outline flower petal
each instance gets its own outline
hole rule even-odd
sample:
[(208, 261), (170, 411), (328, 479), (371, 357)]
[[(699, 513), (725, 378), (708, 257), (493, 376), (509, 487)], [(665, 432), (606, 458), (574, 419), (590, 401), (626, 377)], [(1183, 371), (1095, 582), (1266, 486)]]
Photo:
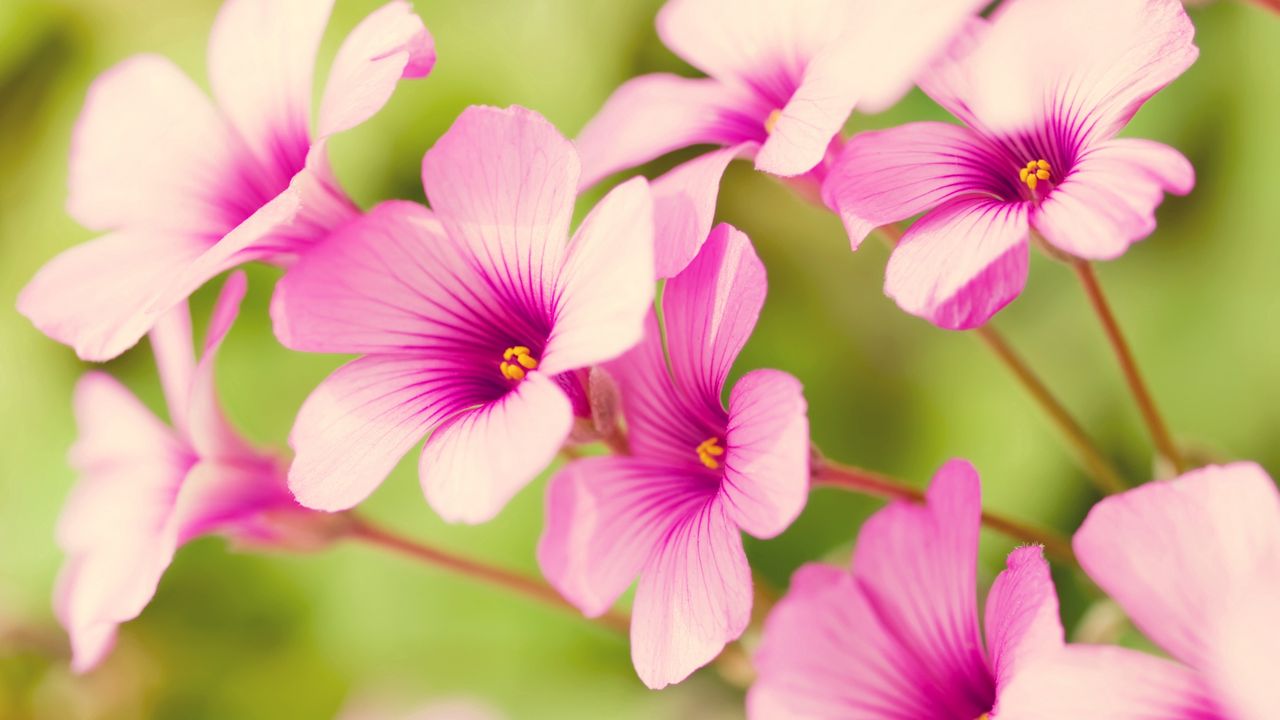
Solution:
[[(1021, 131), (1047, 121), (1072, 129), (1082, 139), (1107, 139), (1123, 126), (1149, 97), (1180, 75), (1194, 61), (1199, 51), (1192, 43), (1194, 29), (1180, 2), (1173, 0), (1083, 0), (1066, 4), (1050, 0), (1016, 0), (1002, 4), (979, 41), (969, 42), (940, 66), (925, 88), (957, 114), (998, 135)], [(947, 102), (947, 98), (963, 98), (963, 108)]]
[(651, 187), (654, 199), (655, 225), (655, 267), (658, 278), (665, 279), (672, 277), (684, 269), (698, 253), (712, 229), (721, 178), (731, 160), (753, 153), (755, 143), (742, 143), (701, 155), (676, 167), (653, 181)]
[(946, 690), (936, 698), (947, 710), (946, 717), (977, 717), (991, 710), (995, 689), (982, 647), (976, 603), (976, 561), (981, 508), (981, 488), (976, 470), (964, 460), (951, 460), (938, 471), (928, 491), (926, 506), (897, 501), (878, 512), (864, 523), (855, 548), (854, 568), (859, 584), (886, 630), (900, 643), (906, 653), (918, 659), (920, 682)]
[(183, 424), (190, 442), (201, 458), (209, 460), (220, 459), (231, 461), (256, 458), (256, 454), (227, 421), (218, 400), (214, 374), (217, 355), (223, 340), (236, 318), (247, 287), (246, 275), (238, 271), (230, 276), (224, 285), (215, 305), (206, 335), (202, 356), (194, 370), (188, 390), (188, 415)]
[(73, 131), (67, 211), (84, 226), (99, 231), (124, 229), (164, 231), (191, 237), (219, 237), (249, 213), (259, 199), (238, 180), (246, 159), (215, 108), (197, 86), (169, 60), (155, 55), (141, 55), (125, 60), (101, 75), (92, 85)]
[(886, 267), (885, 293), (894, 299), (903, 310), (926, 319), (940, 327), (956, 330), (970, 329), (982, 325), (1020, 294), (1025, 284), (1028, 270), (1027, 212), (1026, 205), (986, 199), (967, 198), (950, 201), (927, 214), (911, 227), (894, 250)]
[(487, 282), (501, 289), (510, 305), (550, 314), (556, 280), (563, 263), (579, 174), (579, 159), (572, 145), (541, 115), (520, 107), (501, 109), (474, 105), (466, 109), (423, 159), (423, 181), (430, 204), (450, 236), (468, 245)]
[(850, 18), (846, 0), (793, 0), (781, 3), (768, 0), (668, 0), (657, 16), (657, 31), (665, 45), (692, 65), (720, 81), (752, 88), (761, 95), (775, 99), (780, 107), (790, 95), (809, 61), (843, 32)]
[(886, 631), (853, 575), (842, 569), (812, 562), (797, 570), (785, 597), (773, 608), (766, 620), (761, 642), (753, 660), (759, 677), (748, 692), (747, 709), (750, 720), (785, 718), (812, 720), (882, 719), (887, 720), (915, 720), (937, 716), (942, 705), (933, 695), (947, 689), (935, 687), (927, 676), (917, 672), (918, 658)]
[(732, 390), (729, 402), (729, 417), (725, 441), (724, 481), (722, 489), (726, 511), (737, 526), (756, 537), (769, 538), (781, 533), (793, 522), (803, 508), (808, 497), (810, 448), (807, 406), (800, 382), (787, 373), (774, 370), (755, 370), (742, 377)]
[(1053, 246), (1078, 257), (1097, 260), (1118, 258), (1133, 243), (1149, 235), (1156, 228), (1155, 209), (1168, 191), (1184, 196), (1194, 186), (1194, 168), (1177, 150), (1156, 142), (1137, 139), (1114, 139), (1091, 148), (1079, 161), (1069, 176), (1032, 212), (1031, 223)]
[(903, 220), (959, 197), (992, 195), (995, 184), (991, 168), (1003, 165), (987, 142), (967, 128), (936, 122), (917, 122), (883, 130), (860, 133), (849, 140), (823, 186), (823, 201), (840, 216), (854, 249), (877, 227)]
[(653, 250), (654, 241), (653, 202), (647, 182), (642, 178), (635, 178), (614, 189), (602, 199), (582, 223), (574, 237), (560, 279), (554, 326), (540, 368), (551, 375), (592, 365), (618, 356), (636, 344), (642, 335), (644, 318), (652, 307), (655, 289)]
[[(316, 352), (389, 353), (431, 351), (457, 354), (470, 345), (480, 344), (486, 327), (502, 325), (507, 314), (471, 264), (465, 248), (446, 236), (438, 221), (421, 204), (389, 200), (340, 229), (297, 262), (277, 285), (271, 309), (276, 337), (288, 348)], [(496, 358), (503, 346), (490, 347)]]
[(729, 225), (721, 224), (714, 229), (696, 258), (678, 275), (667, 282), (663, 293), (662, 304), (665, 335), (672, 373), (678, 388), (696, 403), (701, 401), (713, 414), (722, 412), (721, 392), (731, 366), (753, 331), (767, 292), (765, 269), (746, 235)]
[(1224, 704), (1231, 708), (1231, 717), (1236, 720), (1266, 720), (1273, 717), (1280, 706), (1280, 688), (1275, 681), (1274, 669), (1280, 666), (1280, 624), (1276, 620), (1276, 611), (1280, 606), (1280, 572), (1273, 571), (1258, 576), (1256, 586), (1232, 602), (1224, 612), (1206, 620), (1212, 627), (1212, 646), (1208, 660), (1210, 681)]
[(1181, 720), (1229, 720), (1216, 705), (1199, 675), (1173, 662), (1120, 647), (1080, 645), (1071, 645), (1033, 663), (1025, 671), (1019, 672), (1002, 692), (992, 717), (1013, 719), (1032, 718), (1039, 720)]
[(148, 335), (155, 360), (171, 423), (181, 436), (186, 437), (185, 426), (192, 378), (196, 365), (193, 342), (190, 311), (187, 303), (183, 302), (161, 315)]
[(680, 681), (716, 657), (727, 643), (739, 637), (749, 622), (752, 603), (752, 581), (740, 534), (719, 502), (712, 499), (671, 528), (657, 552), (641, 574), (633, 607), (631, 633), (632, 659), (641, 681), (654, 690)]
[(640, 165), (677, 149), (702, 144), (726, 145), (764, 138), (764, 120), (770, 111), (748, 92), (726, 86), (715, 80), (685, 78), (668, 74), (651, 74), (630, 79), (619, 86), (577, 136), (575, 143), (583, 163), (580, 188), (591, 187), (610, 174)]
[(1065, 643), (1056, 591), (1040, 545), (1016, 548), (1007, 558), (1007, 567), (996, 579), (987, 598), (985, 612), (986, 645), (992, 671), (996, 678), (997, 694), (1022, 670), (1037, 659), (1061, 649)]
[(1280, 494), (1264, 470), (1251, 462), (1197, 469), (1168, 482), (1157, 482), (1105, 499), (1094, 505), (1072, 542), (1081, 565), (1092, 579), (1120, 604), (1146, 635), (1177, 659), (1204, 671), (1212, 667), (1213, 643), (1211, 619), (1227, 611), (1236, 600), (1252, 590), (1257, 577), (1280, 575)]
[(80, 478), (60, 516), (57, 529), (58, 544), (68, 557), (59, 577), (54, 606), (59, 619), (72, 638), (73, 668), (80, 673), (96, 665), (113, 646), (116, 625), (136, 617), (149, 601), (178, 544), (170, 519), (175, 495), (193, 459), (178, 438), (121, 385), (105, 373), (87, 373), (76, 386), (74, 403), (79, 435), (69, 457)]
[(551, 479), (546, 496), (546, 523), (538, 547), (539, 565), (550, 584), (587, 615), (595, 618), (607, 610), (637, 577), (647, 562), (660, 548), (671, 527), (688, 515), (694, 506), (700, 507), (715, 493), (715, 485), (660, 461), (636, 456), (592, 457), (569, 463)]
[(355, 127), (370, 118), (386, 104), (401, 78), (421, 78), (429, 74), (436, 60), (434, 40), (408, 2), (396, 0), (383, 6), (365, 18), (343, 42), (331, 68), (320, 107), (317, 136), (323, 137)]
[(332, 0), (227, 0), (220, 10), (210, 36), (208, 52), (208, 73), (218, 105), (256, 157), (262, 173), (272, 176), (277, 189), (284, 186), (293, 174), (303, 167), (311, 142), (309, 125), (316, 53), (332, 9)]
[(431, 358), (413, 355), (369, 355), (345, 364), (326, 379), (310, 394), (299, 411), (289, 439), (296, 454), (289, 472), (289, 486), (300, 503), (309, 508), (330, 511), (349, 509), (367, 497), (413, 446), (444, 419), (487, 398), (491, 390), (474, 379), (475, 370), (462, 359)]
[(555, 381), (542, 372), (532, 372), (514, 389), (495, 401), (457, 414), (438, 428), (427, 441), (420, 460), (420, 480), (428, 502), (444, 520), (451, 522), (480, 523), (492, 519), (514, 495), (549, 465), (564, 443), (572, 427), (573, 415), (570, 400)]
[(43, 266), (18, 296), (17, 307), (43, 334), (73, 347), (83, 360), (104, 361), (115, 357), (134, 345), (171, 306), (155, 307), (154, 303), (174, 277), (205, 250), (205, 244), (198, 239), (154, 232), (125, 231), (107, 235), (65, 251)]
[(606, 368), (620, 389), (630, 448), (634, 455), (663, 460), (675, 465), (687, 463), (696, 468), (701, 468), (696, 449), (700, 443), (723, 431), (725, 414), (719, 407), (709, 408), (701, 398), (683, 393), (674, 385), (668, 367), (657, 317), (651, 312), (646, 319), (644, 335), (638, 345), (620, 358), (609, 363)]

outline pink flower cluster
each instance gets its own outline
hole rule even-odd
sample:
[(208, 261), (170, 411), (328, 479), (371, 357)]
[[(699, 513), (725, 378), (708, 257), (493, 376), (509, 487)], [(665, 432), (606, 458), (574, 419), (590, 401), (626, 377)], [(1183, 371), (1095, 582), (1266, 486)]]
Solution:
[[(739, 156), (819, 198), (841, 218), (855, 248), (872, 229), (924, 213), (901, 238), (886, 269), (885, 291), (905, 310), (950, 330), (981, 326), (1023, 290), (1032, 239), (1056, 256), (1110, 260), (1153, 231), (1163, 193), (1189, 193), (1194, 171), (1176, 150), (1150, 141), (1115, 137), (1141, 105), (1194, 62), (1193, 27), (1177, 0), (1004, 0), (984, 18), (975, 0), (669, 0), (656, 21), (662, 42), (708, 77), (642, 76), (622, 84), (574, 143), (533, 110), (468, 107), (421, 161), (427, 205), (391, 200), (364, 212), (347, 198), (327, 166), (326, 139), (375, 115), (402, 79), (427, 76), (436, 60), (431, 37), (406, 3), (396, 0), (362, 20), (338, 49), (312, 128), (312, 71), (331, 1), (227, 0), (211, 34), (208, 63), (214, 103), (164, 58), (132, 57), (94, 82), (72, 138), (69, 213), (103, 236), (53, 258), (24, 289), (17, 306), (41, 330), (88, 360), (110, 360), (150, 333), (173, 427), (166, 427), (107, 374), (89, 373), (74, 394), (80, 437), (70, 457), (80, 476), (57, 531), (67, 558), (55, 602), (82, 671), (108, 652), (118, 625), (142, 611), (179, 544), (207, 532), (289, 549), (318, 546), (342, 531), (342, 519), (416, 446), (425, 501), (449, 522), (485, 523), (569, 447), (573, 458), (551, 477), (537, 561), (550, 584), (588, 617), (604, 614), (634, 582), (630, 646), (637, 674), (652, 689), (675, 683), (714, 659), (751, 624), (754, 585), (741, 533), (766, 540), (786, 530), (806, 505), (812, 476), (807, 403), (798, 379), (780, 370), (754, 370), (728, 381), (766, 300), (765, 269), (745, 233), (714, 221), (717, 190), (727, 164)], [(1201, 469), (1100, 501), (1073, 539), (1080, 565), (1173, 660), (1132, 650), (1066, 643), (1048, 565), (1037, 546), (1015, 549), (978, 616), (977, 547), (982, 498), (976, 470), (958, 459), (940, 469), (924, 503), (895, 502), (862, 526), (851, 569), (806, 565), (766, 621), (747, 707), (751, 718), (1227, 718), (1249, 720), (1280, 717), (1280, 622), (1280, 496), (1264, 470), (1247, 462)], [(224, 284), (199, 362), (194, 359), (186, 296), (219, 274), (253, 260), (284, 267), (270, 310), (277, 340), (292, 350), (356, 355), (317, 386), (296, 415), (290, 461), (253, 449), (224, 420), (213, 390), (213, 362), (246, 288), (239, 272)], [(841, 137), (851, 111), (885, 109), (916, 84), (964, 124), (927, 122)], [(617, 185), (572, 229), (578, 191), (680, 147), (719, 145), (651, 182), (639, 176)], [(580, 458), (577, 447), (603, 441), (614, 453)]]

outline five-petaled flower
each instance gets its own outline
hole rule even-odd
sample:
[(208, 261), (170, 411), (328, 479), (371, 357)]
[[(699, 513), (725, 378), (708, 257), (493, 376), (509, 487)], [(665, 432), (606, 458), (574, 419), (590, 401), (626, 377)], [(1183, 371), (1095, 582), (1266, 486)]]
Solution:
[[(693, 258), (710, 228), (720, 176), (734, 156), (752, 156), (759, 170), (791, 177), (810, 172), (820, 182), (830, 150), (838, 147), (839, 133), (856, 103), (875, 112), (895, 102), (909, 88), (928, 60), (940, 52), (965, 19), (985, 3), (972, 0), (746, 0), (669, 0), (657, 16), (658, 34), (671, 50), (710, 77), (696, 79), (656, 73), (631, 79), (618, 88), (576, 139), (584, 164), (582, 186), (588, 187), (610, 174), (685, 147), (710, 143), (724, 148), (690, 160), (653, 183), (658, 218), (657, 251), (659, 277), (671, 277)], [(702, 218), (698, 233), (665, 232), (663, 227), (697, 221)], [(691, 239), (694, 244), (665, 248), (672, 234)]]
[(1056, 651), (1064, 644), (1056, 594), (1040, 546), (1016, 548), (992, 587), (985, 607), (985, 650), (977, 605), (976, 569), (981, 509), (981, 488), (976, 470), (964, 460), (951, 460), (936, 473), (923, 506), (904, 501), (895, 502), (866, 521), (856, 543), (852, 571), (822, 564), (808, 564), (795, 573), (789, 592), (769, 616), (755, 661), (759, 676), (747, 699), (751, 719), (802, 718), (817, 720), (864, 718), (971, 720), (977, 718), (1058, 717), (1054, 715), (1006, 715), (998, 713), (1008, 684), (1029, 671), (1037, 658)]
[(148, 603), (179, 546), (196, 537), (216, 532), (247, 543), (298, 547), (298, 532), (327, 532), (329, 518), (300, 508), (288, 492), (282, 460), (248, 446), (227, 422), (216, 400), (213, 365), (221, 342), (234, 321), (245, 290), (245, 277), (238, 272), (227, 281), (215, 307), (200, 361), (194, 359), (189, 315), (184, 301), (160, 319), (151, 336), (173, 426), (167, 428), (124, 387), (104, 372), (91, 372), (81, 379), (75, 389), (75, 414), (80, 434), (69, 457), (80, 476), (59, 521), (56, 538), (67, 556), (56, 589), (54, 610), (71, 637), (74, 670), (91, 669), (112, 649), (118, 625), (137, 616)]
[(18, 298), (18, 307), (44, 334), (69, 345), (85, 360), (108, 360), (132, 346), (164, 314), (210, 278), (245, 261), (260, 260), (285, 265), (358, 211), (333, 178), (327, 157), (327, 138), (366, 121), (386, 103), (400, 77), (424, 77), (436, 61), (433, 40), (406, 1), (397, 0), (368, 15), (347, 37), (334, 60), (321, 102), (314, 134), (309, 130), (315, 57), (333, 0), (227, 0), (217, 17), (209, 42), (208, 65), (216, 106), (171, 61), (156, 55), (136, 55), (106, 72), (92, 85), (72, 137), (68, 210), (83, 226), (108, 234), (62, 253), (42, 268)]
[(654, 293), (652, 207), (648, 185), (641, 177), (617, 187), (599, 203), (568, 240), (580, 165), (575, 149), (543, 117), (524, 109), (468, 108), (423, 159), (423, 182), (433, 210), (408, 202), (387, 202), (345, 227), (305, 256), (279, 284), (272, 311), (279, 340), (295, 350), (363, 354), (328, 377), (303, 404), (290, 437), (296, 453), (289, 484), (304, 506), (330, 510), (349, 508), (365, 498), (410, 448), (430, 433), (421, 457), (420, 476), (426, 498), (441, 516), (452, 521), (488, 521), (553, 459), (569, 435), (574, 417), (588, 414), (585, 369), (622, 354), (639, 340)]
[(721, 399), (729, 369), (751, 333), (765, 298), (764, 268), (745, 235), (726, 225), (718, 225), (694, 262), (667, 283), (662, 296), (662, 334), (656, 314), (650, 312), (641, 344), (606, 367), (621, 388), (631, 448), (630, 455), (580, 459), (555, 475), (547, 493), (547, 520), (537, 556), (548, 581), (588, 615), (600, 615), (639, 576), (631, 629), (633, 662), (643, 682), (656, 689), (679, 681), (715, 657), (747, 627), (752, 603), (752, 583), (740, 531), (764, 538), (773, 537), (789, 526), (806, 502), (809, 478), (809, 442), (806, 404), (798, 380), (775, 369), (750, 371), (733, 387), (726, 410)]
[(840, 214), (855, 249), (873, 228), (926, 212), (905, 234), (887, 264), (885, 290), (903, 309), (948, 329), (979, 327), (1022, 292), (1028, 273), (1028, 231), (1033, 228), (1058, 252), (1085, 259), (1113, 259), (1155, 229), (1154, 210), (1166, 191), (1185, 195), (1194, 185), (1193, 168), (1181, 154), (1166, 145), (1146, 140), (1113, 138), (1145, 101), (1188, 68), (1197, 56), (1193, 28), (1179, 0), (1006, 0), (989, 21), (976, 20), (920, 82), (922, 88), (968, 127), (925, 121), (858, 135), (850, 139), (823, 186), (824, 201)]
[(1126, 610), (1138, 627), (1172, 657), (1173, 661), (1126, 648), (1072, 644), (1043, 660), (1038, 671), (1027, 673), (1012, 684), (1005, 702), (1011, 717), (1062, 718), (1149, 718), (1153, 720), (1263, 720), (1280, 717), (1280, 690), (1274, 673), (1280, 666), (1280, 497), (1274, 482), (1260, 466), (1245, 462), (1199, 469), (1167, 482), (1156, 482), (1101, 501), (1091, 511), (1072, 542), (1081, 564), (1090, 577)]

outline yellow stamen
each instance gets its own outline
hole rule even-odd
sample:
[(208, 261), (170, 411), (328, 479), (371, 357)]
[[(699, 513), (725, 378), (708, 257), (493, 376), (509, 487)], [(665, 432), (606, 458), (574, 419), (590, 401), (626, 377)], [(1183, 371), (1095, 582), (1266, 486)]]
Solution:
[(523, 346), (512, 346), (503, 351), (503, 360), (500, 364), (500, 373), (509, 380), (516, 381), (523, 380), (526, 376), (526, 370), (532, 370), (537, 368), (539, 363), (537, 359), (532, 356), (530, 348)]
[(1019, 169), (1019, 175), (1020, 181), (1028, 186), (1032, 191), (1036, 190), (1039, 181), (1046, 181), (1050, 179), (1052, 170), (1050, 164), (1044, 159), (1029, 161), (1024, 168)]
[(767, 133), (771, 134), (780, 118), (782, 113), (781, 109), (774, 109), (768, 116), (764, 124), (765, 129)]
[(725, 449), (719, 445), (719, 438), (714, 436), (705, 440), (696, 447), (696, 452), (703, 465), (712, 470), (720, 468), (720, 464), (715, 458), (725, 455)]

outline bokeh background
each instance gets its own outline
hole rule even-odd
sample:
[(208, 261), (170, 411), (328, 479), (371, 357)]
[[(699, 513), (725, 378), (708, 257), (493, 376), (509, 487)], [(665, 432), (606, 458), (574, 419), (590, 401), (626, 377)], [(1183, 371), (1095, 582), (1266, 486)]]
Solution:
[[(148, 610), (123, 629), (117, 651), (99, 670), (83, 678), (68, 674), (65, 638), (50, 616), (49, 595), (60, 558), (53, 542), (54, 519), (74, 478), (64, 459), (74, 434), (69, 392), (85, 366), (11, 310), (17, 292), (44, 261), (91, 236), (64, 214), (69, 131), (92, 77), (134, 52), (169, 54), (203, 85), (206, 36), (218, 6), (216, 0), (6, 0), (0, 4), (0, 442), (0, 718), (328, 718), (355, 706), (392, 712), (445, 698), (477, 703), (512, 718), (740, 718), (742, 692), (713, 668), (662, 694), (650, 692), (633, 676), (624, 639), (570, 615), (360, 546), (301, 556), (236, 554), (215, 538), (183, 548)], [(1224, 1), (1191, 8), (1203, 54), (1188, 73), (1145, 106), (1126, 133), (1170, 142), (1192, 159), (1200, 178), (1193, 195), (1164, 203), (1157, 234), (1098, 270), (1177, 437), (1209, 457), (1253, 459), (1280, 471), (1280, 124), (1280, 19), (1252, 6)], [(880, 291), (886, 249), (874, 241), (852, 255), (837, 221), (743, 164), (727, 173), (718, 212), (752, 236), (769, 270), (770, 296), (759, 326), (736, 371), (772, 366), (794, 372), (807, 385), (814, 439), (832, 457), (923, 482), (949, 456), (970, 457), (983, 473), (988, 507), (1070, 532), (1096, 498), (1056, 431), (976, 339), (938, 330), (899, 311)], [(539, 110), (572, 136), (624, 78), (657, 70), (693, 73), (658, 42), (652, 22), (659, 0), (421, 0), (418, 9), (436, 37), (441, 61), (429, 80), (403, 83), (381, 115), (332, 142), (337, 176), (363, 206), (394, 197), (422, 200), (418, 166), (423, 153), (469, 103), (520, 104)], [(1037, 256), (1027, 291), (996, 322), (1133, 479), (1152, 475), (1151, 448), (1098, 327), (1069, 269)], [(248, 300), (220, 358), (219, 389), (234, 423), (260, 444), (282, 447), (296, 409), (310, 389), (343, 358), (289, 353), (272, 340), (266, 308), (277, 270), (253, 266)], [(367, 502), (367, 514), (407, 533), (512, 568), (534, 572), (543, 480), (526, 489), (496, 521), (479, 527), (446, 526), (422, 503), (411, 459)], [(780, 588), (799, 563), (822, 558), (844, 563), (860, 522), (880, 502), (821, 489), (792, 530), (772, 542), (748, 542), (753, 563), (763, 577)], [(1111, 614), (1070, 569), (1056, 573), (1069, 626), (1104, 627)], [(144, 344), (105, 367), (163, 413), (150, 351)], [(339, 0), (321, 52), (320, 80), (341, 38), (378, 0)], [(852, 130), (946, 115), (917, 92), (887, 114), (852, 119)], [(1012, 543), (985, 534), (980, 572), (990, 580)], [(199, 328), (214, 295), (207, 287), (192, 300)], [(673, 164), (677, 156), (644, 169), (651, 175)]]

